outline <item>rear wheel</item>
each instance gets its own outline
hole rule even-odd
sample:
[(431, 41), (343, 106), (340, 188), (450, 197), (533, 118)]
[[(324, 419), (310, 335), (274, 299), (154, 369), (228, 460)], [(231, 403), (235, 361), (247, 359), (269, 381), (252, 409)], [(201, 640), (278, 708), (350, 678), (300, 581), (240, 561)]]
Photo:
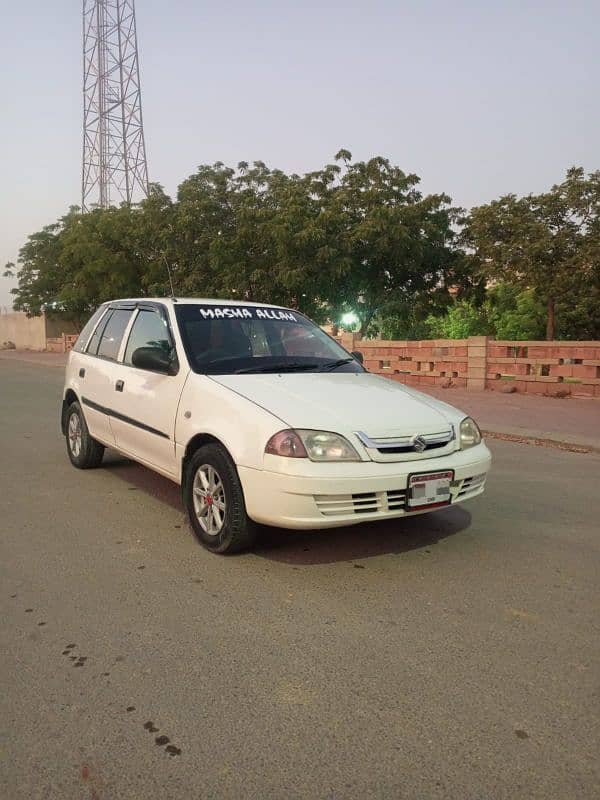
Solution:
[(66, 438), (67, 450), (71, 463), (76, 467), (80, 469), (96, 468), (101, 464), (105, 447), (90, 436), (81, 407), (78, 402), (74, 402), (68, 407), (66, 418)]
[(212, 552), (223, 554), (236, 552), (250, 547), (256, 538), (256, 525), (247, 517), (241, 484), (234, 464), (226, 450), (216, 442), (201, 446), (193, 455), (187, 467), (184, 488), (184, 501), (194, 533), (205, 547)]

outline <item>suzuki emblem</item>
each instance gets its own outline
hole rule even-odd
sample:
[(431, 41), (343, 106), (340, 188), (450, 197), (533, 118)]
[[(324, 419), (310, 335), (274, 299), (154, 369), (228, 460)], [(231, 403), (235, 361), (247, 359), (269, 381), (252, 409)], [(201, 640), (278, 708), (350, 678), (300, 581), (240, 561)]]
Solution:
[(426, 448), (427, 444), (424, 438), (420, 435), (416, 435), (411, 439), (411, 443), (415, 451), (419, 452), (423, 452)]

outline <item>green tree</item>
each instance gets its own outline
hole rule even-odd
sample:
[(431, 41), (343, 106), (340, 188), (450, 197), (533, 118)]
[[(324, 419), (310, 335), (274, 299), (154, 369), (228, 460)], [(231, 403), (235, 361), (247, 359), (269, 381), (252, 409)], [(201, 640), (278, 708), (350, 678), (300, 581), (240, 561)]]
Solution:
[(76, 212), (72, 210), (69, 215), (29, 236), (27, 241), (20, 250), (17, 265), (7, 263), (5, 274), (12, 277), (16, 273), (18, 280), (18, 288), (11, 291), (16, 295), (14, 309), (26, 311), (29, 315), (39, 315), (45, 307), (52, 306), (58, 302), (61, 289), (69, 276), (65, 275), (60, 263), (61, 247), (60, 234), (68, 220)]
[(454, 271), (460, 259), (455, 243), (454, 223), (459, 219), (459, 209), (452, 208), (449, 196), (442, 194), (423, 196), (417, 188), (419, 177), (413, 174), (407, 174), (384, 158), (377, 157), (365, 162), (352, 163), (350, 153), (342, 149), (336, 158), (344, 163), (343, 171), (336, 165), (327, 167), (318, 179), (322, 209), (321, 223), (326, 225), (331, 249), (328, 265), (331, 277), (323, 296), (335, 314), (343, 310), (355, 312), (361, 321), (360, 333), (365, 333), (376, 316), (386, 317), (386, 306), (410, 303), (420, 294), (443, 292), (454, 282)]
[(533, 289), (520, 290), (518, 286), (505, 283), (499, 283), (488, 290), (487, 297), (483, 305), (483, 311), (495, 337), (502, 340), (538, 340), (543, 338), (545, 334), (546, 318), (546, 311), (544, 302)]
[(561, 338), (579, 340), (600, 340), (600, 275), (597, 274), (593, 280), (584, 291), (580, 292), (578, 296), (569, 298), (567, 302), (561, 302), (558, 307), (559, 311)]
[(600, 171), (585, 176), (583, 169), (574, 167), (568, 170), (565, 180), (546, 193), (518, 198), (514, 194), (507, 195), (489, 204), (471, 210), (464, 233), (464, 242), (471, 248), (476, 268), (489, 277), (511, 282), (523, 288), (533, 290), (546, 304), (546, 339), (553, 339), (556, 334), (556, 317), (557, 305), (562, 298), (578, 297), (590, 287), (597, 287), (600, 282)]
[(147, 199), (137, 206), (122, 205), (118, 208), (97, 209), (82, 215), (76, 207), (55, 223), (30, 236), (20, 251), (17, 270), (18, 286), (13, 291), (15, 308), (35, 316), (45, 310), (56, 310), (80, 324), (98, 304), (115, 297), (144, 296), (154, 293), (165, 294), (169, 292), (167, 258), (173, 254), (168, 237), (171, 230), (172, 203), (156, 185)]
[(462, 299), (455, 302), (443, 316), (430, 315), (426, 322), (429, 337), (434, 338), (462, 339), (477, 335), (488, 335), (492, 333), (492, 328), (484, 307), (478, 307), (473, 300)]
[(423, 196), (417, 189), (419, 180), (380, 158), (353, 163), (349, 151), (339, 151), (336, 162), (302, 176), (271, 169), (260, 161), (231, 168), (223, 164), (203, 165), (180, 185), (174, 202), (156, 184), (144, 202), (80, 214), (77, 209), (29, 238), (19, 254), (16, 306), (34, 315), (48, 307), (59, 308), (69, 315), (85, 317), (93, 307), (112, 297), (171, 293), (209, 297), (233, 297), (291, 305), (323, 322), (328, 317), (337, 323), (344, 312), (353, 311), (360, 318), (360, 331), (395, 325), (415, 334), (421, 330), (429, 312), (445, 308), (451, 300), (447, 287), (459, 283), (466, 264), (456, 244), (455, 227), (460, 218), (445, 194)]
[(324, 315), (324, 306), (320, 299), (327, 242), (322, 226), (317, 223), (322, 210), (312, 190), (312, 179), (269, 169), (262, 161), (250, 166), (243, 161), (234, 170), (219, 163), (212, 166), (203, 166), (180, 186), (174, 214), (176, 253), (175, 265), (177, 290), (192, 294), (233, 297), (291, 305), (313, 315)]

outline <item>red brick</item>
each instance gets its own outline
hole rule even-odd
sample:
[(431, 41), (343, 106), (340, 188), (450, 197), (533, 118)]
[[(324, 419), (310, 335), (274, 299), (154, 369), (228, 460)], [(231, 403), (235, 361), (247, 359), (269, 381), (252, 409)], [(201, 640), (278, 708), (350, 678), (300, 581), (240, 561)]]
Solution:
[(538, 359), (551, 358), (551, 348), (544, 346), (532, 346), (528, 348), (528, 358), (534, 359)]
[(565, 365), (552, 365), (550, 368), (550, 375), (557, 377), (559, 376), (564, 377), (573, 377), (573, 369), (572, 365)]
[(544, 394), (547, 390), (547, 385), (543, 382), (539, 382), (528, 381), (524, 382), (518, 382), (523, 384), (525, 389), (527, 393), (538, 394)]
[(591, 397), (595, 397), (595, 391), (598, 387), (597, 386), (582, 384), (572, 384), (568, 386), (571, 390), (571, 392), (573, 397), (582, 396)]
[(589, 366), (580, 364), (572, 365), (572, 373), (573, 377), (584, 378), (594, 378), (598, 377), (597, 372), (598, 372), (598, 368), (594, 366)]

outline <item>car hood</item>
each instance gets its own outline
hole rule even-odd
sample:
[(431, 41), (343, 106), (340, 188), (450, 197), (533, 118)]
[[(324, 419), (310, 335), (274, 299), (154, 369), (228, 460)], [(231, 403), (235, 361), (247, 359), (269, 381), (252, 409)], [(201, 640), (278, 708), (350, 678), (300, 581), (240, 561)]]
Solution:
[(448, 429), (451, 424), (457, 425), (465, 414), (438, 400), (387, 378), (366, 373), (284, 373), (277, 374), (211, 375), (211, 379), (255, 403), (279, 418), (287, 427), (336, 431), (362, 431), (373, 437), (435, 432)]

